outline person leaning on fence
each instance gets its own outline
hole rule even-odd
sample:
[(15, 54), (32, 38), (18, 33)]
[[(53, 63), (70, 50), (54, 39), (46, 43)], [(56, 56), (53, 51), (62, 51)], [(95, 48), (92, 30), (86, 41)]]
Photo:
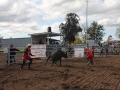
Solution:
[(71, 45), (68, 45), (68, 50), (69, 52), (71, 58), (72, 56), (72, 49)]
[[(10, 55), (9, 60), (10, 58), (10, 63), (14, 63), (13, 62), (15, 63), (15, 59), (16, 51), (21, 51), (17, 49), (16, 49), (13, 44), (10, 44), (10, 49), (9, 47), (10, 53)], [(8, 64), (8, 59), (7, 62)]]
[(68, 51), (71, 52), (71, 47), (72, 46), (68, 45)]
[(102, 47), (101, 46), (100, 51), (99, 57), (102, 56), (103, 57), (104, 52), (104, 48)]
[(31, 54), (31, 44), (28, 44), (27, 47), (24, 52), (23, 58), (23, 62), (22, 62), (20, 70), (22, 70), (23, 67), (26, 61), (29, 60), (30, 61), (28, 65), (28, 69), (30, 69), (30, 65), (32, 64), (33, 58), (31, 58), (31, 56), (35, 56)]
[(109, 53), (108, 50), (109, 49), (109, 45), (108, 44), (104, 45), (105, 51), (106, 58)]
[(92, 51), (94, 57), (94, 52), (95, 48), (96, 47), (92, 46)]
[(86, 47), (85, 49), (86, 51), (87, 62), (88, 61), (87, 65), (89, 65), (90, 62), (93, 67), (93, 60), (94, 56), (92, 52), (89, 48)]

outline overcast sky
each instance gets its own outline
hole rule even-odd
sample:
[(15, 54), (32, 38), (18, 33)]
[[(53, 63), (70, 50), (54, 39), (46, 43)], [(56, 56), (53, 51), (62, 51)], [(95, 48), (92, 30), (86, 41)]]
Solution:
[[(47, 27), (51, 26), (52, 30), (52, 32), (58, 32), (59, 34), (59, 24), (65, 21), (65, 16), (69, 13), (75, 13), (81, 18), (80, 23), (80, 25), (86, 25), (86, 0), (0, 0), (0, 33), (3, 38), (11, 38), (9, 37), (16, 38), (29, 37), (28, 33), (29, 34), (34, 33), (38, 33), (45, 32), (47, 31)], [(108, 36), (111, 35), (115, 38), (116, 27), (120, 26), (120, 0), (88, 0), (88, 28), (92, 22), (95, 21), (104, 26), (105, 32), (106, 34), (104, 38), (102, 39), (106, 40)]]

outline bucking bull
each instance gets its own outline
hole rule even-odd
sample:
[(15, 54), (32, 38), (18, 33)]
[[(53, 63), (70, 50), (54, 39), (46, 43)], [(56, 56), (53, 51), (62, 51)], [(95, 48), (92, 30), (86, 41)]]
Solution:
[(67, 52), (65, 50), (65, 52), (61, 50), (56, 50), (52, 52), (48, 57), (45, 64), (46, 66), (47, 61), (51, 58), (52, 63), (52, 67), (55, 62), (55, 65), (57, 61), (60, 60), (60, 67), (61, 65), (61, 59), (62, 57), (67, 58)]

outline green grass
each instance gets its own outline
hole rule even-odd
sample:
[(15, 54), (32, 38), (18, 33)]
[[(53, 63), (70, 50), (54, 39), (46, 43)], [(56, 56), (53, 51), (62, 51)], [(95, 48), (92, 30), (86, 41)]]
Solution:
[(3, 48), (0, 48), (0, 52), (3, 52)]
[(23, 51), (24, 51), (25, 48), (17, 48), (18, 50)]

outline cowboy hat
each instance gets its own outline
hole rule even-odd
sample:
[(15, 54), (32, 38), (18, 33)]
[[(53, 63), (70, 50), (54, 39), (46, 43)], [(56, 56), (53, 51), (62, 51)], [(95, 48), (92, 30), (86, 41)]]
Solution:
[(85, 47), (85, 50), (89, 49), (87, 48), (89, 47)]
[(28, 44), (27, 47), (31, 46), (31, 44)]

